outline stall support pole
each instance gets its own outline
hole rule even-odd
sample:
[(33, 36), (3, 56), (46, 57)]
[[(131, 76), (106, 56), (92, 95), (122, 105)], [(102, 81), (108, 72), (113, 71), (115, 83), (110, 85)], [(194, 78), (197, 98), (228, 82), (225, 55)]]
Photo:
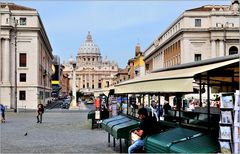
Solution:
[(232, 80), (231, 89), (233, 93), (234, 91), (234, 74), (233, 72)]
[(106, 105), (109, 110), (109, 97), (110, 95), (108, 93)]
[(108, 143), (110, 146), (110, 133), (108, 133)]
[(122, 153), (122, 145), (121, 138), (119, 139), (120, 145), (120, 153)]
[(143, 107), (144, 107), (145, 98), (144, 100), (145, 97), (145, 94), (143, 94)]
[(116, 144), (115, 143), (115, 138), (113, 136), (113, 146), (114, 148)]
[[(157, 113), (161, 112), (160, 111), (160, 93), (158, 93), (158, 112)], [(158, 118), (160, 122), (160, 114), (158, 114)]]
[(200, 105), (201, 108), (202, 106), (202, 92), (201, 87), (202, 87), (201, 74), (199, 77), (199, 83), (200, 81), (199, 87), (200, 85), (199, 91)]
[(208, 104), (207, 108), (208, 106), (208, 130), (210, 130), (210, 102), (211, 104), (210, 99), (210, 92), (209, 79), (209, 74), (207, 71), (207, 94)]
[(127, 116), (129, 112), (129, 102), (128, 93), (127, 95)]
[(150, 94), (148, 94), (148, 106), (150, 106), (150, 102), (151, 98), (150, 100)]

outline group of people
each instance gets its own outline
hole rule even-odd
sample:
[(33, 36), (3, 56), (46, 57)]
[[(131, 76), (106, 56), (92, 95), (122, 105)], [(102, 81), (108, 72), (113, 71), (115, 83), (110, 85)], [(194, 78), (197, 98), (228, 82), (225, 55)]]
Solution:
[[(43, 104), (38, 104), (37, 107), (37, 123), (42, 123), (42, 116), (44, 112), (44, 108)], [(1, 119), (1, 123), (5, 123), (5, 110), (6, 110), (4, 105), (2, 104), (0, 104), (0, 109)]]

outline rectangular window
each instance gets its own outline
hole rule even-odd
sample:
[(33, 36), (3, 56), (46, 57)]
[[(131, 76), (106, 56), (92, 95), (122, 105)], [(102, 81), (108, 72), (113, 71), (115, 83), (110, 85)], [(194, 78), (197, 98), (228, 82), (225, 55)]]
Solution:
[(98, 83), (98, 88), (102, 88), (101, 83)]
[(19, 91), (19, 100), (26, 100), (26, 91)]
[(149, 64), (146, 64), (146, 70), (149, 70)]
[(201, 27), (201, 19), (195, 19), (195, 27)]
[(20, 82), (26, 82), (26, 73), (20, 73)]
[(195, 61), (201, 61), (201, 54), (195, 54)]
[(85, 84), (83, 84), (83, 88), (85, 88)]
[(106, 81), (106, 86), (109, 87), (109, 81)]
[(19, 60), (19, 66), (22, 67), (26, 67), (27, 66), (26, 63), (27, 65), (27, 60), (26, 53), (20, 53)]
[(94, 89), (94, 83), (92, 86), (92, 89)]
[(20, 17), (20, 25), (26, 25), (26, 18), (24, 17)]

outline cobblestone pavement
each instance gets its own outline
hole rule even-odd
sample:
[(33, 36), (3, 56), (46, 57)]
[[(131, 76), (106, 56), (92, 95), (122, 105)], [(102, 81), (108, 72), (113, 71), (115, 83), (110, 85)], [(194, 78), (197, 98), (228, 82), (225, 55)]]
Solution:
[[(87, 111), (67, 111), (56, 110), (52, 111), (46, 111), (43, 116), (43, 123), (41, 124), (36, 123), (36, 112), (22, 112), (18, 113), (8, 112), (6, 114), (6, 120), (7, 122), (0, 125), (1, 129), (0, 135), (1, 139), (0, 146), (1, 149), (0, 153), (118, 153), (118, 151), (114, 150), (113, 147), (109, 147), (107, 141), (107, 134), (104, 130), (98, 129), (91, 130), (91, 121), (87, 119)], [(25, 137), (25, 132), (27, 134)]]

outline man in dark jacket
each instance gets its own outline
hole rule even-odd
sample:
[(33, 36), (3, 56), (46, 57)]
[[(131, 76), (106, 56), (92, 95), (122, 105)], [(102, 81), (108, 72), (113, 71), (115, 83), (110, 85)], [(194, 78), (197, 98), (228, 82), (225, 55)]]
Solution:
[(139, 124), (139, 129), (135, 130), (133, 133), (140, 137), (128, 148), (128, 153), (134, 153), (140, 149), (142, 149), (144, 145), (144, 138), (147, 136), (152, 134), (156, 132), (156, 126), (157, 128), (156, 119), (154, 118), (150, 118), (152, 117), (148, 116), (148, 112), (146, 108), (140, 108), (138, 111), (139, 118), (141, 121), (140, 126)]
[(37, 109), (37, 123), (42, 123), (42, 116), (44, 112), (44, 108), (43, 104), (38, 104)]

